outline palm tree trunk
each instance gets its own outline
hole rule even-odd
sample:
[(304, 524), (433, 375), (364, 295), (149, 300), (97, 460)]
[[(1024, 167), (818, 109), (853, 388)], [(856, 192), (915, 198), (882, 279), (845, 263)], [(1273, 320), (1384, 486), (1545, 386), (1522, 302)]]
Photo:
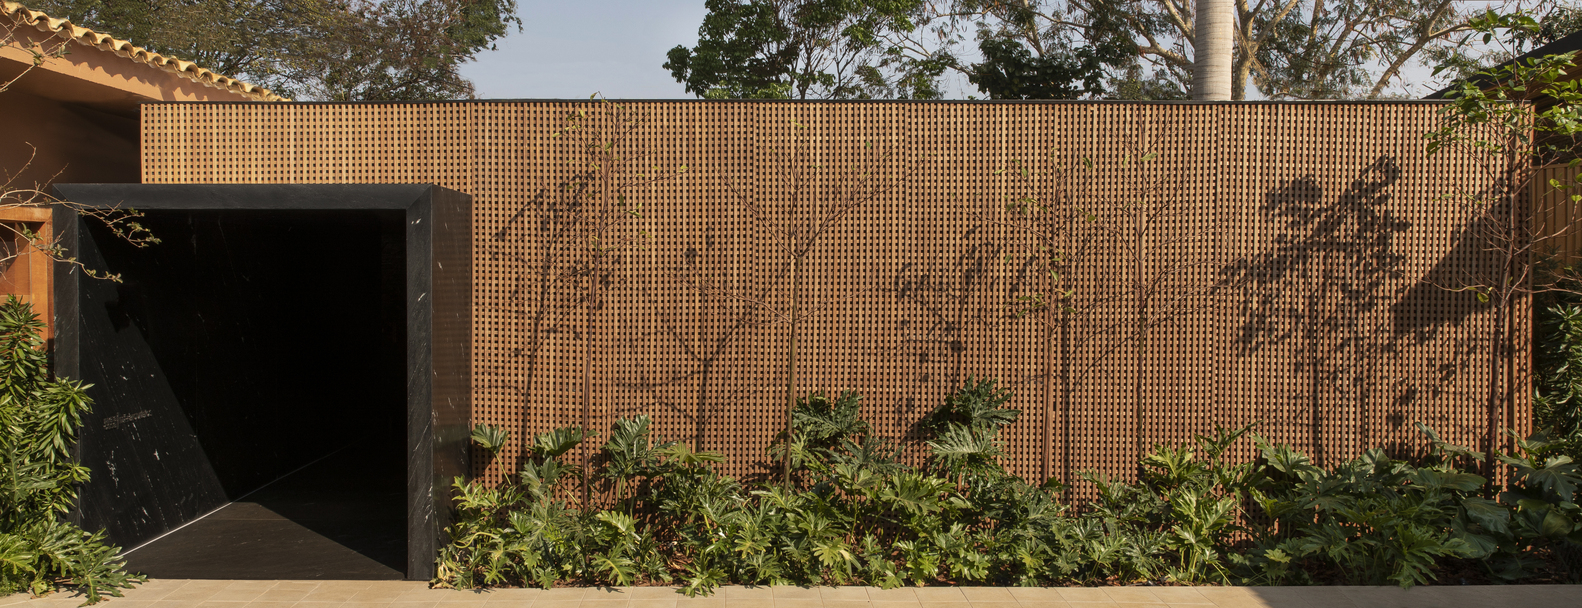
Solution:
[(1234, 6), (1231, 0), (1197, 0), (1195, 7), (1193, 44), (1194, 54), (1194, 69), (1192, 99), (1200, 101), (1231, 100), (1233, 39), (1235, 20)]

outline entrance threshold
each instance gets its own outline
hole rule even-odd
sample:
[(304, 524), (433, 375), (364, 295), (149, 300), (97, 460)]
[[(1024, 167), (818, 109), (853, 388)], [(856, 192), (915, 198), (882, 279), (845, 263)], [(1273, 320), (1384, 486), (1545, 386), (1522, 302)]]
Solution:
[(403, 578), (406, 561), (406, 528), (404, 470), (391, 470), (391, 455), (360, 446), (340, 449), (167, 534), (125, 553), (128, 570), (157, 578), (259, 580), (398, 580)]

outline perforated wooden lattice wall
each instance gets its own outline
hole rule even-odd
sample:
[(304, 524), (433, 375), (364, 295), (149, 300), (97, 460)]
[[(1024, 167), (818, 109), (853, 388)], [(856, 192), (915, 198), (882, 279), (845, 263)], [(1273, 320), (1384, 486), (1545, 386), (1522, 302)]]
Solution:
[[(1469, 294), (1440, 289), (1486, 263), (1443, 194), (1482, 187), (1469, 158), (1450, 151), (1427, 157), (1421, 134), (1433, 128), (1439, 106), (1428, 104), (1230, 104), (637, 102), (627, 108), (639, 120), (613, 149), (634, 185), (615, 200), (639, 211), (594, 234), (567, 189), (590, 159), (572, 136), (552, 136), (579, 109), (583, 134), (609, 135), (623, 124), (594, 103), (463, 102), (428, 104), (172, 104), (144, 106), (143, 175), (147, 183), (425, 182), (471, 193), (475, 209), (474, 422), (501, 425), (515, 438), (498, 463), (477, 459), (479, 476), (498, 481), (524, 436), (582, 421), (585, 379), (592, 427), (604, 432), (614, 418), (646, 412), (662, 435), (728, 454), (728, 473), (767, 473), (765, 449), (781, 426), (791, 276), (775, 230), (852, 203), (807, 251), (798, 369), (800, 389), (859, 390), (878, 434), (916, 441), (915, 423), (968, 376), (993, 376), (1014, 392), (1021, 419), (1006, 432), (1006, 465), (1034, 480), (1088, 469), (1129, 477), (1136, 445), (1184, 441), (1219, 426), (1257, 425), (1257, 432), (1331, 462), (1375, 445), (1410, 451), (1422, 444), (1413, 422), (1427, 423), (1452, 442), (1481, 446), (1492, 315)], [(611, 244), (593, 320), (583, 305), (589, 286), (577, 264), (595, 236)], [(1522, 429), (1530, 416), (1523, 396), (1501, 422)], [(1033, 301), (1069, 294), (1059, 306), (1033, 309)], [(603, 181), (594, 180), (584, 205), (596, 204)]]

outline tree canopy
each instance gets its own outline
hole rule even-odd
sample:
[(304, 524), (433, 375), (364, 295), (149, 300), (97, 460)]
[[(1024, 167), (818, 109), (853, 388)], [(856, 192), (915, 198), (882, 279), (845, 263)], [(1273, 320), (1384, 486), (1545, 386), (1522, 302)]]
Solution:
[(471, 98), (474, 86), (457, 72), (461, 65), (505, 35), (513, 24), (520, 27), (515, 0), (32, 0), (32, 8), (76, 23), (268, 88), (283, 96), (327, 101)]
[(925, 4), (920, 0), (706, 0), (707, 14), (699, 30), (699, 43), (694, 47), (677, 46), (669, 51), (664, 66), (691, 93), (710, 98), (809, 98), (842, 99), (879, 97), (932, 98), (940, 95), (934, 84), (945, 66), (919, 61), (898, 62), (899, 57), (884, 46), (884, 37), (916, 29), (914, 18), (924, 13)]
[[(964, 77), (990, 98), (1094, 98), (1161, 99), (1184, 98), (1191, 85), (1195, 0), (881, 0), (710, 0), (697, 47), (672, 48), (665, 67), (694, 94), (711, 97), (863, 98), (868, 97), (924, 98), (940, 96), (940, 77), (952, 72)], [(1235, 100), (1255, 95), (1273, 99), (1381, 98), (1406, 93), (1414, 68), (1460, 62), (1473, 72), (1489, 60), (1466, 45), (1474, 10), (1452, 0), (1236, 0), (1232, 91)], [(1545, 28), (1535, 38), (1555, 39), (1577, 29), (1576, 2), (1543, 4)]]

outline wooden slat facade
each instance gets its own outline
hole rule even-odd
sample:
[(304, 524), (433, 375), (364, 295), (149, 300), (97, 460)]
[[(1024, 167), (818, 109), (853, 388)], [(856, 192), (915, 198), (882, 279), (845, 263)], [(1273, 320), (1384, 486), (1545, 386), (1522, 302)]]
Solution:
[[(797, 192), (828, 202), (854, 184), (853, 167), (870, 167), (881, 190), (822, 238), (808, 255), (807, 297), (817, 308), (801, 322), (799, 388), (860, 391), (878, 433), (915, 442), (914, 424), (967, 376), (998, 377), (1024, 415), (1005, 434), (1008, 468), (1032, 480), (1090, 470), (1124, 478), (1135, 474), (1134, 445), (1188, 441), (1193, 434), (1257, 423), (1257, 433), (1331, 462), (1376, 445), (1409, 452), (1423, 446), (1413, 422), (1427, 423), (1452, 442), (1481, 446), (1492, 314), (1470, 294), (1445, 291), (1430, 284), (1486, 262), (1475, 248), (1456, 247), (1463, 224), (1443, 195), (1484, 179), (1464, 154), (1426, 155), (1422, 134), (1434, 126), (1440, 106), (1425, 103), (1277, 104), (632, 102), (642, 121), (621, 149), (647, 164), (688, 171), (629, 193), (643, 214), (619, 228), (647, 240), (618, 254), (590, 335), (576, 282), (563, 276), (578, 248), (550, 236), (564, 229), (561, 187), (571, 176), (572, 145), (552, 135), (568, 112), (599, 106), (573, 102), (461, 102), (422, 104), (166, 104), (144, 106), (142, 171), (145, 183), (433, 183), (471, 194), (475, 209), (474, 422), (501, 425), (515, 437), (502, 458), (475, 473), (500, 481), (524, 436), (582, 421), (584, 349), (592, 348), (591, 425), (602, 432), (619, 416), (650, 414), (659, 434), (727, 453), (729, 474), (768, 473), (766, 449), (781, 426), (787, 333), (745, 295), (783, 309), (790, 291), (786, 259), (741, 201), (785, 202)], [(1093, 218), (1060, 233), (1073, 245), (1058, 280), (1034, 262), (1045, 252), (1006, 205), (1021, 197), (1063, 202)], [(1018, 296), (1069, 288), (1081, 312), (1016, 315)], [(1135, 284), (1157, 284), (1140, 340)], [(787, 150), (802, 150), (818, 168), (788, 177)], [(1526, 391), (1503, 423), (1524, 431), (1530, 420)], [(1143, 207), (1169, 210), (1145, 230), (1127, 222)], [(1093, 165), (1062, 180), (1059, 168)]]

